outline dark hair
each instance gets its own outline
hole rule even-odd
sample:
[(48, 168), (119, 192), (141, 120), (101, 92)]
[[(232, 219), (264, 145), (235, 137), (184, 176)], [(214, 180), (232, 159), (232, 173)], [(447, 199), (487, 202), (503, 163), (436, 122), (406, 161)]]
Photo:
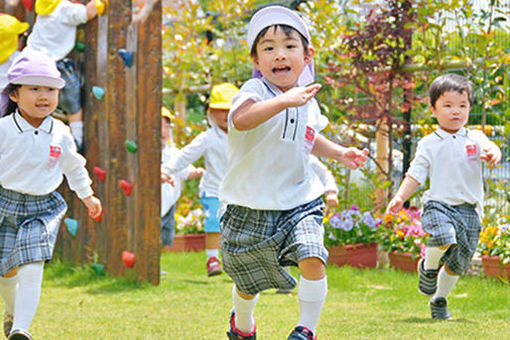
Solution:
[[(6, 116), (11, 114), (16, 111), (17, 107), (18, 109), (18, 104), (9, 98), (8, 103), (4, 112), (2, 112), (2, 116)], [(21, 86), (22, 85), (8, 84), (5, 89), (4, 91), (5, 91), (9, 94), (10, 94), (20, 88)]]
[(430, 105), (434, 108), (436, 103), (440, 96), (446, 92), (455, 91), (461, 94), (466, 91), (471, 108), (473, 105), (473, 86), (472, 82), (465, 77), (455, 74), (446, 74), (436, 78), (432, 83), (429, 90), (429, 95)]
[(259, 41), (268, 31), (270, 28), (274, 27), (274, 31), (278, 30), (276, 29), (281, 28), (288, 38), (289, 37), (290, 37), (293, 31), (298, 33), (299, 36), (302, 42), (304, 49), (306, 55), (308, 55), (308, 49), (309, 43), (307, 39), (298, 31), (294, 28), (288, 25), (282, 24), (276, 24), (267, 27), (261, 30), (258, 34), (254, 41), (251, 49), (250, 54), (253, 57), (257, 57), (257, 53), (256, 48)]

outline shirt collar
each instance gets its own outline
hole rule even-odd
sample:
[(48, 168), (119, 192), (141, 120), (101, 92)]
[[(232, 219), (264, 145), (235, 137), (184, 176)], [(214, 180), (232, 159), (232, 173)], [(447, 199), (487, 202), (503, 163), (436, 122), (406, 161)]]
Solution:
[(453, 134), (448, 132), (444, 130), (440, 127), (438, 127), (434, 132), (434, 133), (437, 137), (441, 139), (445, 139), (450, 138), (454, 136), (467, 136), (468, 132), (468, 131), (465, 127), (461, 127), (457, 132)]
[(47, 116), (42, 123), (38, 128), (35, 128), (26, 121), (21, 115), (17, 109), (13, 115), (12, 113), (12, 117), (15, 125), (20, 133), (27, 131), (37, 130), (41, 130), (47, 133), (51, 133), (53, 128), (53, 120), (51, 116)]

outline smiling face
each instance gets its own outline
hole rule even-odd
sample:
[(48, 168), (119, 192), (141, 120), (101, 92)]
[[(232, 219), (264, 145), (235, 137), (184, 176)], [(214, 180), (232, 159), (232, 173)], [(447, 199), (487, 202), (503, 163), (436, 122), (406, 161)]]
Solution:
[(279, 26), (270, 27), (267, 31), (257, 42), (256, 49), (256, 53), (253, 57), (253, 61), (255, 68), (259, 70), (265, 79), (274, 84), (284, 92), (296, 86), (300, 75), (304, 67), (311, 62), (314, 52), (312, 47), (305, 48), (298, 32), (294, 30), (290, 30), (288, 34)]
[(447, 91), (439, 96), (434, 106), (430, 106), (431, 111), (438, 121), (439, 124), (442, 129), (450, 133), (455, 133), (466, 124), (469, 118), (470, 107), (470, 103), (467, 92), (463, 90), (461, 94), (457, 91)]
[(18, 105), (18, 109), (23, 118), (30, 124), (35, 127), (38, 127), (44, 120), (48, 116), (56, 109), (58, 102), (59, 90), (53, 87), (30, 85), (22, 85), (18, 88), (9, 94), (9, 98)]

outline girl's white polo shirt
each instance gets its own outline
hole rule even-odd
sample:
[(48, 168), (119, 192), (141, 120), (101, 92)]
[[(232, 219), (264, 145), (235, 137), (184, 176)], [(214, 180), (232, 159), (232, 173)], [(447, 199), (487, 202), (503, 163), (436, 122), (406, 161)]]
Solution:
[(87, 14), (85, 5), (77, 3), (73, 3), (67, 0), (62, 0), (57, 6), (53, 12), (47, 15), (38, 15), (32, 31), (27, 41), (27, 48), (43, 51), (56, 61), (63, 59), (72, 51), (75, 45), (77, 26), (87, 23)]
[(56, 190), (63, 180), (63, 175), (66, 176), (69, 186), (77, 195), (81, 199), (92, 195), (91, 180), (85, 167), (86, 160), (76, 151), (76, 147), (68, 126), (60, 121), (48, 116), (38, 128), (34, 128), (17, 112), (0, 119), (0, 185), (6, 189), (32, 195), (46, 195)]
[(415, 156), (406, 175), (413, 178), (423, 185), (429, 177), (430, 186), (423, 196), (423, 203), (432, 200), (441, 202), (451, 205), (456, 205), (467, 203), (476, 205), (478, 214), (482, 217), (484, 194), (483, 190), (482, 161), (480, 157), (482, 149), (495, 147), (494, 143), (490, 141), (484, 133), (480, 131), (461, 128), (458, 132), (451, 134), (439, 128), (434, 132), (419, 140)]
[[(256, 102), (270, 99), (282, 93), (277, 87), (263, 79), (251, 79), (242, 86), (239, 92), (234, 98), (232, 107), (228, 117), (229, 123), (227, 165), (226, 174), (220, 186), (220, 200), (228, 204), (236, 204), (254, 209), (273, 210), (287, 210), (309, 202), (323, 194), (323, 188), (318, 177), (314, 174), (308, 158), (318, 132), (308, 125), (309, 117), (320, 115), (320, 110), (316, 101), (312, 100), (300, 107), (293, 107), (282, 111), (257, 127), (246, 131), (240, 131), (235, 128), (232, 122), (232, 113), (247, 100), (252, 100)], [(317, 123), (318, 118), (312, 120)]]
[[(161, 216), (163, 217), (178, 200), (181, 194), (183, 181), (188, 178), (189, 174), (194, 168), (193, 166), (189, 165), (182, 170), (174, 174), (175, 182), (173, 186), (169, 183), (166, 182), (162, 184), (161, 191)], [(175, 147), (171, 145), (166, 144), (162, 152), (162, 164), (176, 158), (180, 156), (180, 150)]]

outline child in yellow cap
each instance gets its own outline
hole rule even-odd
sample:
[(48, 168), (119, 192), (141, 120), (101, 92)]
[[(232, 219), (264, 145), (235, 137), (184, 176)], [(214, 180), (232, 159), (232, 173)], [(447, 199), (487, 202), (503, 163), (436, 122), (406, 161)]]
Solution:
[(8, 69), (19, 54), (18, 47), (19, 49), (19, 36), (27, 31), (29, 27), (29, 23), (21, 22), (16, 18), (8, 14), (0, 13), (0, 94), (8, 84), (7, 75)]
[[(204, 172), (204, 168), (196, 168), (191, 164), (175, 174), (170, 183), (165, 179), (162, 184), (161, 191), (161, 209), (162, 225), (161, 238), (163, 247), (172, 247), (175, 235), (175, 216), (176, 203), (180, 196), (183, 180), (197, 178), (202, 176)], [(172, 136), (171, 127), (171, 121), (174, 117), (167, 108), (162, 107), (161, 114), (162, 117), (161, 128), (162, 163), (167, 162), (174, 158), (178, 157), (180, 150), (175, 147)]]
[(27, 48), (43, 51), (56, 61), (63, 78), (66, 82), (66, 86), (61, 91), (61, 96), (59, 102), (59, 107), (68, 114), (69, 124), (74, 138), (80, 148), (83, 142), (83, 115), (81, 101), (80, 75), (72, 59), (67, 56), (73, 49), (75, 45), (77, 26), (84, 24), (95, 17), (104, 13), (106, 0), (91, 0), (85, 5), (65, 0), (35, 0), (35, 10), (37, 17), (32, 31), (27, 42)]
[(220, 204), (218, 193), (218, 189), (225, 173), (227, 157), (227, 133), (228, 127), (227, 116), (234, 96), (240, 90), (235, 86), (229, 83), (222, 83), (212, 87), (208, 111), (208, 116), (211, 127), (199, 135), (189, 144), (182, 149), (180, 155), (163, 164), (162, 171), (162, 178), (168, 177), (204, 156), (206, 170), (199, 187), (200, 199), (203, 206), (205, 218), (204, 223), (204, 230), (206, 234), (206, 252), (207, 260), (206, 264), (208, 276), (219, 275), (222, 271), (219, 259), (220, 235), (220, 223), (219, 218)]

